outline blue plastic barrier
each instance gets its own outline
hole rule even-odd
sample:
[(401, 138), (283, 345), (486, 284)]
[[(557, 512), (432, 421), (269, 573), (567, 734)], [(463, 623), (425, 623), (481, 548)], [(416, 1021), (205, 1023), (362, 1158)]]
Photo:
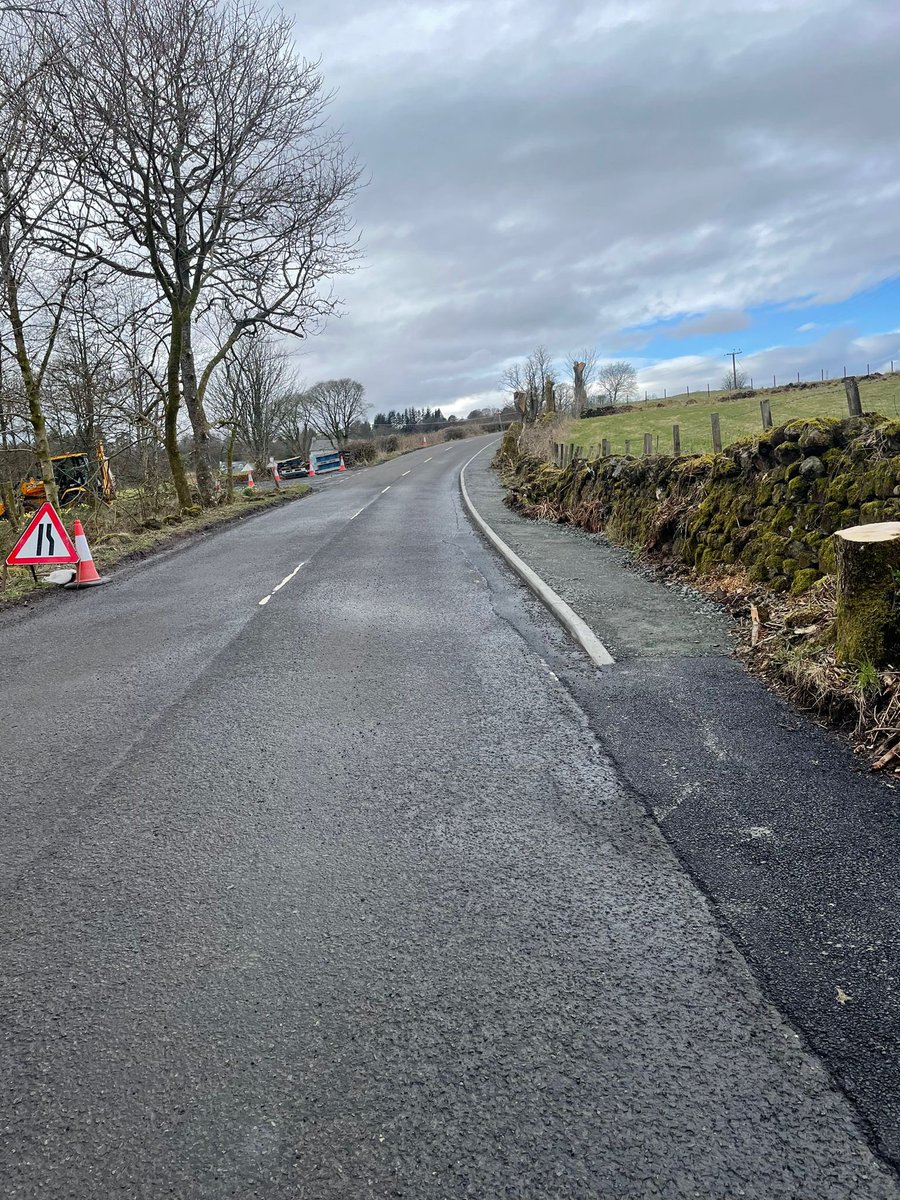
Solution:
[(311, 456), (315, 474), (325, 473), (340, 470), (340, 453), (339, 451), (324, 453), (316, 453)]

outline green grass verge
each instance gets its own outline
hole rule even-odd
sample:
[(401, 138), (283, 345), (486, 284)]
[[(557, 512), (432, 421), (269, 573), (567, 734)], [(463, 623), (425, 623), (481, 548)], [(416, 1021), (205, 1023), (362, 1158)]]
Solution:
[[(133, 560), (140, 559), (169, 548), (188, 537), (301, 498), (311, 491), (310, 485), (302, 484), (283, 486), (280, 491), (258, 492), (251, 500), (238, 493), (233, 503), (179, 518), (172, 514), (165, 518), (162, 529), (148, 529), (138, 522), (129, 500), (138, 493), (120, 492), (115, 504), (108, 509), (75, 508), (65, 510), (64, 521), (70, 533), (76, 516), (84, 523), (94, 559), (101, 573)], [(0, 568), (0, 608), (31, 601), (58, 590), (55, 586), (35, 583), (28, 568)], [(0, 521), (0, 564), (4, 561), (17, 538), (6, 521)], [(51, 568), (38, 568), (38, 575), (48, 572)]]
[[(698, 394), (670, 397), (665, 401), (652, 401), (635, 404), (625, 413), (584, 419), (570, 424), (566, 432), (566, 440), (584, 447), (599, 445), (604, 438), (609, 440), (612, 454), (624, 454), (626, 440), (630, 441), (630, 454), (641, 455), (644, 433), (652, 434), (655, 453), (671, 453), (673, 445), (673, 424), (679, 424), (682, 454), (705, 453), (712, 449), (711, 414), (718, 412), (724, 446), (744, 436), (759, 434), (762, 430), (760, 399), (769, 400), (775, 426), (796, 419), (807, 419), (824, 416), (847, 417), (848, 411), (844, 384), (839, 380), (800, 389), (759, 389), (752, 398), (730, 400), (727, 393)], [(864, 410), (900, 419), (900, 377), (900, 373), (880, 379), (860, 379), (860, 395)]]

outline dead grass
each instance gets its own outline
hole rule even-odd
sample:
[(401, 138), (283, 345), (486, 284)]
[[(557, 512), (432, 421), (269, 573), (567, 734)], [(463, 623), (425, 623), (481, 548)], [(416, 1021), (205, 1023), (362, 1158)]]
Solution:
[[(199, 533), (303, 497), (311, 491), (309, 485), (298, 484), (259, 494), (251, 500), (239, 493), (233, 503), (191, 515), (179, 516), (172, 507), (158, 518), (148, 518), (159, 522), (161, 529), (147, 528), (139, 495), (135, 492), (124, 491), (112, 505), (82, 506), (65, 510), (64, 521), (70, 532), (76, 516), (82, 521), (95, 562), (102, 573), (126, 562), (146, 557)], [(0, 609), (17, 604), (30, 602), (56, 589), (35, 581), (27, 568), (7, 568), (4, 564), (0, 569)], [(0, 520), (0, 563), (4, 560), (17, 539), (8, 522)], [(39, 578), (46, 571), (38, 569)]]
[(524, 427), (520, 436), (519, 445), (520, 452), (536, 458), (550, 461), (554, 458), (553, 448), (555, 444), (567, 444), (575, 442), (579, 423), (561, 414), (551, 418), (541, 418), (535, 424)]

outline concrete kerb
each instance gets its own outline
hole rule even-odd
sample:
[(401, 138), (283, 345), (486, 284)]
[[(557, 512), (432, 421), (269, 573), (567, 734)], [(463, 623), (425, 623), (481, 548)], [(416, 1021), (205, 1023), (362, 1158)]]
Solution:
[(473, 460), (497, 443), (489, 443), (470, 458), (460, 469), (460, 487), (463, 501), (474, 523), (515, 573), (555, 617), (597, 666), (607, 666), (616, 662), (601, 641), (574, 610), (510, 548), (488, 524), (477, 510), (465, 485), (465, 470)]

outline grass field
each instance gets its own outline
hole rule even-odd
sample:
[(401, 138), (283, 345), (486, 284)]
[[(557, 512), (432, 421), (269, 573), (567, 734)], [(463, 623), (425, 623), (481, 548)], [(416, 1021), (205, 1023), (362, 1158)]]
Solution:
[[(844, 417), (849, 415), (843, 381), (837, 380), (801, 389), (758, 389), (752, 398), (730, 400), (727, 393), (713, 393), (711, 398), (685, 395), (670, 397), (666, 400), (635, 403), (627, 412), (570, 422), (563, 440), (585, 447), (599, 445), (604, 438), (609, 440), (612, 453), (624, 454), (627, 440), (632, 455), (642, 454), (644, 433), (650, 433), (654, 439), (654, 453), (672, 453), (674, 423), (680, 426), (681, 454), (704, 453), (712, 450), (711, 413), (719, 413), (723, 444), (727, 445), (741, 437), (761, 432), (760, 398), (769, 400), (775, 426), (794, 419), (828, 416)], [(900, 419), (900, 373), (880, 378), (860, 379), (859, 384), (863, 410)]]

